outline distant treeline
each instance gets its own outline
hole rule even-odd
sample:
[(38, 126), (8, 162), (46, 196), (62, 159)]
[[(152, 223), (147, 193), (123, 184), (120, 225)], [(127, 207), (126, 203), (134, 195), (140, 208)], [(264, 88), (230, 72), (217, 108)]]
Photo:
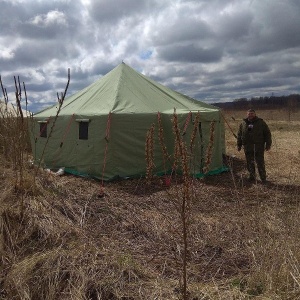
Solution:
[(272, 109), (285, 108), (291, 110), (300, 108), (300, 94), (292, 94), (287, 96), (281, 96), (259, 97), (254, 97), (249, 99), (245, 98), (241, 98), (233, 100), (232, 102), (214, 103), (215, 106), (226, 109), (243, 109), (247, 108), (262, 109)]

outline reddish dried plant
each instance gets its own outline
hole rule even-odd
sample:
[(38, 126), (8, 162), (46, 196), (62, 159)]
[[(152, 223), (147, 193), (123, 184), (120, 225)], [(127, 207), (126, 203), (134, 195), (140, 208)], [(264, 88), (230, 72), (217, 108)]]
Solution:
[(163, 161), (165, 174), (166, 172), (166, 162), (169, 161), (169, 162), (171, 161), (170, 156), (167, 150), (167, 148), (165, 144), (164, 133), (161, 117), (160, 113), (158, 113), (158, 135), (159, 141), (161, 148), (163, 156)]
[(145, 149), (146, 163), (146, 177), (147, 181), (150, 181), (153, 177), (153, 170), (155, 166), (154, 161), (154, 150), (153, 152), (154, 146), (154, 134), (155, 126), (153, 123), (151, 127), (148, 131), (146, 137)]
[(204, 169), (203, 169), (205, 174), (208, 173), (210, 166), (212, 158), (213, 148), (215, 133), (215, 121), (212, 121), (210, 125), (210, 137), (206, 152), (206, 156)]

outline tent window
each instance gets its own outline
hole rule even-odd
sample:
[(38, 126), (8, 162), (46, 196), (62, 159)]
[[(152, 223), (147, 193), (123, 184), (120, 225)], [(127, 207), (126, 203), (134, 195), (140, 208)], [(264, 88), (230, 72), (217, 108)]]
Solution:
[(47, 123), (45, 122), (41, 122), (40, 125), (40, 137), (48, 138), (47, 137)]
[(86, 140), (88, 140), (88, 130), (89, 122), (79, 122), (79, 139)]

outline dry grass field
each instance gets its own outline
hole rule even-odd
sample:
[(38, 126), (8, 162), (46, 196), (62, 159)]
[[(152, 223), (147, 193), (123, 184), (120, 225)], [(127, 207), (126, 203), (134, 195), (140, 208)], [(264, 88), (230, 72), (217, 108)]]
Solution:
[[(173, 180), (170, 187), (166, 187), (163, 178), (155, 178), (149, 183), (143, 178), (106, 183), (103, 198), (99, 182), (67, 175), (59, 177), (40, 171), (34, 177), (34, 170), (24, 165), (22, 169), (0, 151), (0, 259), (0, 299), (107, 299), (116, 300), (157, 299), (182, 299), (182, 281), (183, 273), (182, 262), (184, 249), (181, 216), (181, 206), (186, 182), (179, 177)], [(189, 181), (189, 202), (187, 214), (187, 299), (193, 300), (268, 299), (300, 299), (300, 167), (300, 113), (293, 112), (288, 119), (286, 111), (257, 111), (258, 115), (264, 118), (269, 125), (273, 136), (273, 148), (266, 155), (266, 165), (269, 182), (266, 186), (259, 183), (250, 184), (246, 180), (244, 153), (236, 151), (235, 139), (226, 125), (226, 146), (230, 171), (218, 175)], [(235, 134), (245, 113), (236, 111), (224, 111), (225, 118)]]

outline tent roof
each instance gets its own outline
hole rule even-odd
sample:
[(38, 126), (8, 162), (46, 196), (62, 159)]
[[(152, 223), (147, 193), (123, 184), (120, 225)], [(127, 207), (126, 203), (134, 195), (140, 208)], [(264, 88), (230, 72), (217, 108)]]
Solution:
[[(137, 72), (123, 62), (121, 64), (89, 86), (65, 99), (61, 110), (60, 115), (69, 115), (73, 113), (83, 115), (95, 115), (106, 114), (110, 112), (123, 114), (138, 113), (149, 113), (166, 112), (175, 109), (178, 111), (216, 111), (218, 108), (191, 98), (170, 89)], [(41, 117), (55, 115), (57, 110), (55, 105), (35, 115)]]

